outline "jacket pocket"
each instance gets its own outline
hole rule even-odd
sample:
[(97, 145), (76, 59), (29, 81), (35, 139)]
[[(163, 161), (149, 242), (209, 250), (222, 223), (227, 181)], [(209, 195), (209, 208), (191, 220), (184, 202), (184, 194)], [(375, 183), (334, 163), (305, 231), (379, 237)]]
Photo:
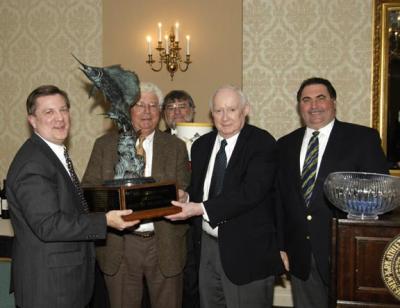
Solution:
[(62, 252), (49, 254), (48, 258), (47, 259), (47, 264), (49, 268), (62, 267), (75, 266), (83, 264), (84, 260), (84, 256), (83, 252), (79, 250), (80, 251)]

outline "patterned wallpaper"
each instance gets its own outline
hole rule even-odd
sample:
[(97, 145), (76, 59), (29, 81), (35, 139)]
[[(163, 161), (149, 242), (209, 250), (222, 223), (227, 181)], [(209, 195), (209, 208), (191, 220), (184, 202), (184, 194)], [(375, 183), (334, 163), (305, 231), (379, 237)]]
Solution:
[(87, 163), (95, 137), (99, 135), (103, 128), (103, 117), (97, 114), (102, 112), (101, 106), (93, 107), (95, 101), (88, 99), (86, 80), (82, 73), (78, 70), (78, 63), (72, 58), (71, 52), (84, 62), (94, 65), (102, 65), (102, 1), (96, 0), (0, 0), (0, 139), (0, 179), (3, 179), (16, 152), (23, 142), (29, 137), (30, 133), (26, 118), (25, 102), (28, 95), (36, 87), (43, 84), (54, 84), (67, 91), (71, 99), (72, 128), (69, 146), (71, 155), (78, 173), (81, 176)]
[(372, 24), (372, 8), (370, 0), (301, 0), (243, 0), (243, 89), (248, 94), (253, 106), (253, 111), (250, 118), (252, 123), (267, 129), (277, 138), (297, 128), (300, 124), (296, 109), (296, 92), (302, 80), (314, 76), (324, 77), (330, 79), (338, 93), (337, 106), (337, 114), (339, 119), (370, 126), (371, 82), (372, 38), (371, 28)]
[[(370, 125), (370, 103), (371, 35), (372, 13), (371, 0), (243, 0), (243, 88), (250, 98), (253, 106), (250, 122), (267, 129), (277, 138), (300, 126), (296, 111), (295, 94), (302, 79), (315, 75), (326, 77), (332, 81), (338, 92), (338, 117), (343, 120)], [(89, 65), (102, 65), (102, 0), (0, 0), (0, 179), (5, 177), (9, 165), (17, 150), (30, 134), (26, 119), (25, 102), (27, 95), (36, 87), (42, 84), (53, 83), (68, 91), (72, 102), (72, 129), (69, 147), (78, 175), (81, 176), (86, 166), (94, 140), (110, 123), (100, 115), (104, 109), (87, 96), (87, 83), (71, 53)]]

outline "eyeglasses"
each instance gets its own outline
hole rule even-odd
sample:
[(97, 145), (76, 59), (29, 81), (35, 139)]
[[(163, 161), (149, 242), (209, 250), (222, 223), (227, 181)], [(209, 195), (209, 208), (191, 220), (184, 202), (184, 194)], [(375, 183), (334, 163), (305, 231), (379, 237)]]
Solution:
[(133, 108), (140, 112), (143, 112), (148, 108), (150, 112), (154, 112), (155, 111), (160, 109), (158, 108), (160, 108), (158, 103), (152, 103), (146, 104), (141, 102), (137, 102), (139, 103), (135, 104)]
[(165, 109), (166, 109), (167, 112), (172, 112), (176, 110), (180, 110), (178, 111), (184, 110), (190, 107), (188, 105), (187, 103), (170, 103), (172, 104), (168, 104)]

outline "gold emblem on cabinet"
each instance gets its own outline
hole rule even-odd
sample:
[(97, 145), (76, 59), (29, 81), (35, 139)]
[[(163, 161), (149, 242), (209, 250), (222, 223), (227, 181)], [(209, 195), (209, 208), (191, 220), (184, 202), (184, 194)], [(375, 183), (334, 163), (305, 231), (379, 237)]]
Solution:
[(382, 278), (387, 288), (396, 298), (400, 300), (400, 236), (398, 236), (388, 244), (384, 252), (382, 259), (381, 266), (381, 270)]

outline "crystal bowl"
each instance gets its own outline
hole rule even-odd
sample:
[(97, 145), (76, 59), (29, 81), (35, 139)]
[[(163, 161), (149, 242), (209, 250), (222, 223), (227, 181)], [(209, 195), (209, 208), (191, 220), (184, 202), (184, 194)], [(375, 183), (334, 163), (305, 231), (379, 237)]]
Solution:
[(400, 204), (400, 178), (384, 174), (357, 172), (335, 172), (328, 175), (324, 183), (324, 192), (329, 201), (339, 209), (347, 213), (347, 218), (359, 220), (373, 220), (378, 219), (378, 216), (394, 209)]

